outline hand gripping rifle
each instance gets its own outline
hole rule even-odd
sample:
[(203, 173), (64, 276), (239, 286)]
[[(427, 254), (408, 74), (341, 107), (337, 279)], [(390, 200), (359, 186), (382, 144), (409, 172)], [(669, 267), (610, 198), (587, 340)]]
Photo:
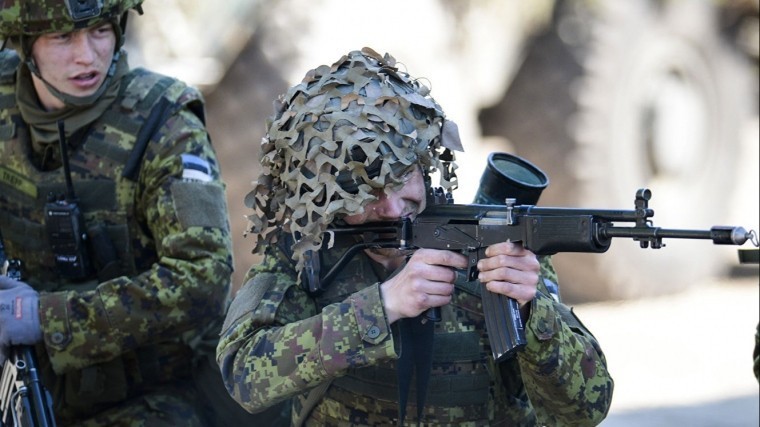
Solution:
[[(39, 427), (56, 426), (52, 408), (52, 397), (41, 381), (34, 346), (14, 346), (9, 348), (9, 355), (2, 368), (2, 374), (0, 378), (0, 427), (9, 426)], [(21, 262), (16, 259), (7, 259), (0, 234), (0, 274), (8, 276), (17, 280), (21, 280)]]
[[(485, 249), (490, 245), (507, 241), (518, 242), (537, 255), (551, 255), (562, 252), (602, 253), (608, 251), (613, 238), (630, 238), (638, 242), (642, 248), (662, 249), (664, 238), (696, 239), (708, 239), (719, 245), (743, 245), (748, 239), (757, 247), (757, 234), (741, 227), (715, 226), (708, 230), (685, 230), (654, 227), (651, 222), (654, 212), (648, 205), (652, 195), (649, 189), (640, 189), (636, 192), (634, 210), (612, 210), (546, 207), (534, 206), (549, 181), (542, 171), (523, 159), (504, 153), (492, 153), (475, 199), (476, 205), (453, 204), (453, 200), (440, 189), (434, 189), (429, 196), (427, 208), (414, 219), (406, 218), (397, 221), (331, 228), (328, 233), (357, 235), (363, 237), (362, 241), (350, 247), (336, 264), (320, 280), (308, 279), (310, 291), (316, 293), (324, 290), (348, 261), (361, 250), (373, 247), (393, 247), (403, 249), (427, 248), (459, 251), (469, 257), (468, 280), (477, 279), (477, 261), (485, 256)], [(517, 301), (500, 294), (492, 293), (481, 284), (481, 296), (494, 360), (502, 361), (527, 344)], [(426, 315), (432, 320), (440, 319), (439, 311), (434, 309)], [(631, 227), (616, 226), (616, 223), (633, 223)]]

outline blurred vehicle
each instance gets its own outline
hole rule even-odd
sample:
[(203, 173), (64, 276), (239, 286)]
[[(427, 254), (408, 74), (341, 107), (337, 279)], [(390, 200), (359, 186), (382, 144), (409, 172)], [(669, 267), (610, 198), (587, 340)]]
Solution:
[[(133, 58), (204, 88), (208, 101), (209, 127), (220, 155), (228, 190), (235, 243), (237, 285), (252, 261), (252, 242), (241, 238), (245, 227), (243, 199), (257, 173), (258, 142), (274, 98), (313, 66), (334, 61), (341, 53), (367, 45), (382, 53), (390, 52), (414, 74), (431, 79), (433, 94), (460, 127), (467, 152), (460, 159), (460, 188), (455, 195), (459, 204), (471, 202), (489, 151), (510, 151), (531, 161), (547, 173), (551, 181), (539, 205), (632, 209), (635, 190), (645, 186), (653, 191), (654, 225), (672, 228), (706, 228), (736, 218), (726, 214), (738, 198), (736, 182), (748, 174), (740, 167), (747, 124), (757, 113), (758, 0), (630, 0), (626, 1), (564, 0), (429, 0), (376, 2), (328, 0), (227, 0), (221, 3), (198, 0), (166, 0), (146, 4), (146, 19), (134, 20), (140, 54)], [(623, 299), (679, 291), (703, 277), (723, 273), (734, 258), (704, 242), (666, 241), (666, 249), (644, 251), (634, 242), (619, 240), (605, 255), (563, 254), (554, 258), (567, 300)], [(752, 162), (750, 174), (757, 176), (757, 162)], [(757, 224), (737, 224), (756, 228)]]

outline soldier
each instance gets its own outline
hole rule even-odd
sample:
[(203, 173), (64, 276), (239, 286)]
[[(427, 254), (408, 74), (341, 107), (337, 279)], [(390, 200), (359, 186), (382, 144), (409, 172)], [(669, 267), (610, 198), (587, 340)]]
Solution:
[(192, 381), (201, 356), (194, 352), (204, 327), (223, 317), (233, 263), (224, 188), (216, 156), (204, 125), (204, 102), (199, 92), (177, 80), (142, 69), (130, 69), (123, 47), (127, 16), (132, 9), (142, 13), (141, 0), (5, 0), (0, 11), (0, 38), (4, 39), (0, 62), (0, 224), (7, 254), (24, 262), (22, 282), (0, 277), (0, 345), (5, 355), (10, 345), (35, 344), (45, 384), (51, 392), (59, 425), (206, 425)]
[[(599, 343), (552, 291), (557, 278), (548, 258), (540, 258), (510, 241), (491, 246), (477, 266), (489, 290), (515, 298), (526, 321), (527, 346), (514, 357), (497, 364), (491, 355), (478, 288), (460, 279), (456, 271), (468, 265), (465, 257), (457, 252), (420, 249), (410, 253), (396, 249), (369, 248), (354, 256), (321, 294), (308, 293), (306, 284), (328, 271), (351, 243), (338, 236), (324, 237), (328, 224), (350, 225), (412, 217), (425, 208), (434, 172), (443, 188), (456, 188), (452, 150), (460, 148), (457, 129), (419, 81), (397, 68), (393, 57), (365, 49), (348, 53), (331, 66), (317, 67), (281, 98), (261, 147), (262, 173), (245, 203), (252, 208), (250, 232), (257, 234), (256, 251), (265, 255), (263, 261), (249, 270), (245, 283), (229, 309), (216, 355), (229, 393), (245, 408), (254, 413), (282, 401), (292, 401), (293, 425), (596, 425), (604, 419), (610, 406), (613, 386)], [(442, 320), (433, 324), (421, 314), (434, 307), (441, 307)], [(434, 346), (418, 345), (432, 329)], [(432, 361), (421, 355), (432, 347)], [(415, 368), (409, 370), (408, 356), (411, 352)]]

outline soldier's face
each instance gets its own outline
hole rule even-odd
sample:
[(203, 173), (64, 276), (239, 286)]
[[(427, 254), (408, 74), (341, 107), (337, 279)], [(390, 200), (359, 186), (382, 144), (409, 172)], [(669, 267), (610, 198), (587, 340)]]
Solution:
[[(60, 92), (76, 97), (86, 97), (96, 92), (104, 82), (114, 54), (116, 39), (113, 27), (109, 22), (66, 33), (50, 33), (40, 36), (32, 45), (32, 57), (43, 79)], [(63, 102), (50, 93), (45, 85), (37, 77), (33, 75), (34, 86), (43, 105), (48, 111), (64, 107)]]
[[(412, 168), (403, 178), (403, 184), (394, 188), (387, 188), (377, 193), (378, 200), (367, 204), (363, 213), (345, 217), (346, 224), (355, 225), (370, 222), (398, 220), (397, 219), (407, 217), (413, 217), (424, 210), (426, 205), (426, 190), (423, 175), (419, 166)], [(368, 256), (385, 267), (388, 271), (392, 271), (399, 267), (408, 254), (408, 251), (394, 248), (371, 248), (364, 251)]]
[(344, 217), (347, 224), (355, 225), (370, 222), (395, 220), (406, 217), (413, 217), (424, 210), (426, 201), (426, 192), (423, 175), (420, 167), (412, 167), (402, 178), (403, 183), (393, 188), (387, 188), (383, 190), (378, 190), (377, 194), (378, 200), (372, 202), (365, 206), (363, 213)]

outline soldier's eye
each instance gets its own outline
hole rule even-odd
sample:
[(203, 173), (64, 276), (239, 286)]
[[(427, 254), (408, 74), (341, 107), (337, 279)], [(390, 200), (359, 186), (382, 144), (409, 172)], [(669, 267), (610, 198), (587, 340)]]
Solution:
[(414, 166), (409, 168), (401, 174), (400, 178), (399, 178), (401, 182), (407, 182), (411, 179), (414, 174), (416, 167)]

